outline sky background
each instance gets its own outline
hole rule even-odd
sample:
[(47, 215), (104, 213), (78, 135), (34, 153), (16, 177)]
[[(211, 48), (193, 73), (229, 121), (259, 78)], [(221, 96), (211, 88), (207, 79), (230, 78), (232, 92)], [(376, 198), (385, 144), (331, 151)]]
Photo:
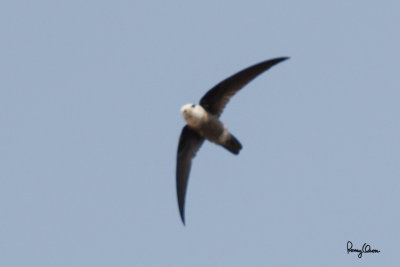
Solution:
[[(58, 266), (360, 266), (400, 266), (400, 214), (400, 122), (399, 47), (400, 1), (292, 1), (93, 1), (0, 1), (0, 266)], [(181, 105), (197, 102), (215, 84), (244, 68), (261, 61), (280, 56), (290, 56), (288, 60), (265, 72), (242, 90), (230, 101), (221, 118), (244, 147), (238, 157), (217, 146), (206, 142), (197, 154), (190, 175), (186, 206), (186, 228), (180, 222), (175, 189), (176, 152), (180, 131), (185, 124), (180, 112)], [(366, 242), (382, 253), (365, 255), (360, 259), (345, 251), (348, 240), (358, 249)]]

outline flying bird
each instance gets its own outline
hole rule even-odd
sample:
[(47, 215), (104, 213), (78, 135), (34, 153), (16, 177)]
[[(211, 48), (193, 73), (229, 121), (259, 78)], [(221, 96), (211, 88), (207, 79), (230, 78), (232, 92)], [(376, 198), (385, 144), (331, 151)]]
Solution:
[(220, 116), (229, 100), (233, 95), (261, 73), (267, 70), (271, 67), (289, 58), (287, 57), (281, 57), (261, 62), (245, 69), (222, 81), (207, 92), (201, 99), (199, 104), (189, 104), (185, 105), (181, 108), (181, 112), (187, 124), (182, 130), (179, 140), (177, 156), (176, 182), (178, 203), (180, 214), (183, 224), (185, 224), (184, 209), (186, 192), (191, 164), (193, 158), (205, 139), (214, 143), (220, 145), (234, 154), (237, 155), (242, 148), (241, 143), (229, 132), (227, 128), (219, 119)]

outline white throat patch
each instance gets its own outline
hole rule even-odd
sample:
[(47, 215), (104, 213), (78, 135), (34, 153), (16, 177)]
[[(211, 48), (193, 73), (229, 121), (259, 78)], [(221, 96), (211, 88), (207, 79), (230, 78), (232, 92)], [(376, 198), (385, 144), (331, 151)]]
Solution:
[(195, 128), (200, 126), (202, 122), (206, 121), (207, 116), (207, 112), (199, 105), (187, 104), (188, 105), (184, 105), (181, 109), (181, 112), (184, 118), (188, 125)]

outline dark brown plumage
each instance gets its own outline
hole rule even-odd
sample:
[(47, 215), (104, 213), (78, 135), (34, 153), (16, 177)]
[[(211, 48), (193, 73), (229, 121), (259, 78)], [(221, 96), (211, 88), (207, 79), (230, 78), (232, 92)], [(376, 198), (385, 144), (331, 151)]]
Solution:
[[(286, 57), (281, 57), (259, 63), (245, 69), (235, 74), (219, 83), (205, 94), (200, 101), (200, 105), (212, 116), (218, 117), (220, 116), (229, 100), (233, 95), (261, 73), (267, 70), (271, 67), (289, 58)], [(180, 214), (183, 224), (185, 224), (184, 209), (185, 201), (185, 197), (192, 158), (193, 158), (205, 139), (201, 134), (187, 125), (182, 130), (179, 141), (177, 157), (176, 182), (178, 202)], [(231, 135), (225, 144), (220, 144), (236, 155), (242, 147), (239, 141)]]

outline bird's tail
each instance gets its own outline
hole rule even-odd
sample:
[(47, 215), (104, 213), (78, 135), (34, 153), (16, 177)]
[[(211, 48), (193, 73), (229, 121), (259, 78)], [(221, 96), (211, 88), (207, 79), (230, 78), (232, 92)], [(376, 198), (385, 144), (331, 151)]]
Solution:
[(241, 151), (242, 146), (238, 140), (232, 135), (230, 135), (230, 136), (223, 146), (228, 150), (234, 154), (236, 155), (239, 154), (240, 149)]

